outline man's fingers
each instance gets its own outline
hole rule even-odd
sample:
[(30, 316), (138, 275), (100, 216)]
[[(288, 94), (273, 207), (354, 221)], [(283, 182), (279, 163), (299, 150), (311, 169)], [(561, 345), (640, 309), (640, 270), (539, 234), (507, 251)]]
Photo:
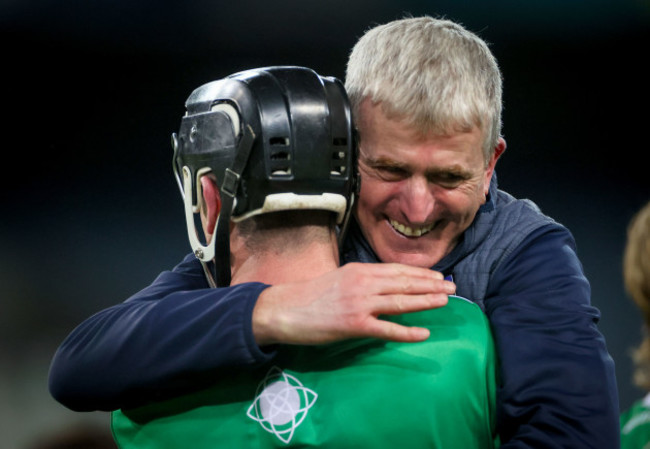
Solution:
[(443, 279), (443, 275), (439, 272), (426, 268), (412, 266), (396, 263), (381, 263), (375, 264), (352, 263), (345, 265), (346, 268), (354, 270), (361, 270), (362, 272), (377, 276), (384, 277), (400, 276), (419, 277), (427, 279)]
[(433, 309), (445, 306), (448, 301), (448, 296), (444, 294), (398, 295), (382, 295), (375, 298), (371, 298), (373, 311), (378, 315), (396, 315)]
[(378, 319), (373, 321), (368, 332), (367, 336), (390, 341), (410, 343), (423, 341), (429, 338), (430, 332), (429, 330), (425, 328), (404, 326), (399, 324), (383, 320)]
[(435, 293), (454, 294), (456, 287), (454, 283), (443, 279), (442, 274), (428, 269), (397, 264), (349, 264), (354, 266), (350, 268), (350, 283), (352, 287), (356, 287), (364, 290), (366, 294), (414, 294)]
[(366, 292), (371, 294), (382, 295), (402, 294), (407, 295), (415, 295), (431, 293), (449, 295), (455, 294), (456, 288), (455, 283), (442, 279), (429, 279), (417, 277), (400, 276), (401, 277), (386, 277), (375, 279), (368, 287), (370, 288)]

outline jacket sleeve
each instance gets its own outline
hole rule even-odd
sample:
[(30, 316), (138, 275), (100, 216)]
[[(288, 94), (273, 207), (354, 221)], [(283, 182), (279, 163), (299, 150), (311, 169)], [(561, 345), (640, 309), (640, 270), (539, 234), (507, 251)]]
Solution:
[(517, 250), (498, 269), (488, 289), (485, 304), (499, 353), (501, 366), (501, 380), (498, 392), (498, 429), (501, 435), (502, 448), (619, 448), (618, 397), (613, 360), (607, 352), (605, 340), (597, 328), (600, 312), (590, 305), (590, 287), (577, 256), (573, 237), (565, 228), (554, 225), (542, 228), (527, 238)]
[(262, 363), (272, 358), (273, 352), (266, 353), (257, 346), (252, 333), (252, 311), (259, 295), (268, 285), (256, 283), (241, 284), (233, 287), (216, 289), (207, 286), (200, 263), (191, 255), (172, 270), (161, 273), (152, 284), (124, 302), (101, 311), (80, 324), (62, 343), (54, 356), (49, 372), (49, 388), (53, 397), (68, 408), (76, 411), (109, 410), (138, 405), (174, 394), (199, 388), (210, 382), (218, 368)]

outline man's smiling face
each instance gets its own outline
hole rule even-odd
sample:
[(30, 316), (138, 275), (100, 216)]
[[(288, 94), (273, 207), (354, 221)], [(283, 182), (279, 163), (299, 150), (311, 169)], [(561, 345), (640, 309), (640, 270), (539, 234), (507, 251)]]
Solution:
[(479, 208), (485, 201), (495, 164), (505, 147), (505, 141), (500, 140), (494, 155), (486, 166), (482, 150), (483, 134), (479, 128), (443, 136), (430, 134), (422, 137), (403, 123), (387, 118), (380, 107), (367, 100), (361, 104), (358, 114), (358, 129), (361, 137), (359, 167), (361, 175), (361, 191), (356, 210), (356, 216), (364, 235), (382, 262), (395, 262), (424, 267), (432, 267), (456, 246), (462, 233), (470, 226)]

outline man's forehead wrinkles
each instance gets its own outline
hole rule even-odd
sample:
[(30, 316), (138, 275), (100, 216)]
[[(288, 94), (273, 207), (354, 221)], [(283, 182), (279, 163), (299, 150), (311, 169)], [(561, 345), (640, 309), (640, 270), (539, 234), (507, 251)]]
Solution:
[(405, 163), (407, 162), (398, 161), (392, 158), (385, 156), (380, 156), (376, 157), (367, 157), (365, 158), (368, 163), (375, 165), (384, 165), (404, 167), (407, 167), (411, 164)]

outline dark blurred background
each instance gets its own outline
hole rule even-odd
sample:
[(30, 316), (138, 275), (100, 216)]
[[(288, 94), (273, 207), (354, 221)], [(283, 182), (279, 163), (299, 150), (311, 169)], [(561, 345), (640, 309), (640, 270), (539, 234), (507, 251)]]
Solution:
[(76, 324), (95, 312), (125, 299), (189, 253), (179, 191), (172, 176), (170, 134), (178, 129), (186, 96), (201, 84), (247, 68), (284, 64), (309, 66), (320, 73), (344, 78), (346, 59), (355, 41), (368, 27), (408, 15), (441, 15), (460, 22), (489, 42), (501, 65), (505, 84), (504, 134), (509, 148), (497, 167), (500, 186), (514, 195), (534, 199), (544, 212), (568, 226), (576, 237), (579, 254), (592, 284), (593, 302), (602, 312), (600, 326), (616, 364), (622, 409), (644, 393), (632, 386), (629, 351), (641, 338), (641, 320), (622, 287), (621, 260), (628, 220), (650, 197), (648, 159), (650, 0), (538, 0), (520, 1), (328, 0), (223, 1), (1, 0), (0, 5), (2, 141), (0, 251), (0, 448), (26, 448), (74, 426), (96, 424), (107, 429), (106, 413), (74, 414), (56, 403), (47, 392), (47, 367), (58, 344)]

